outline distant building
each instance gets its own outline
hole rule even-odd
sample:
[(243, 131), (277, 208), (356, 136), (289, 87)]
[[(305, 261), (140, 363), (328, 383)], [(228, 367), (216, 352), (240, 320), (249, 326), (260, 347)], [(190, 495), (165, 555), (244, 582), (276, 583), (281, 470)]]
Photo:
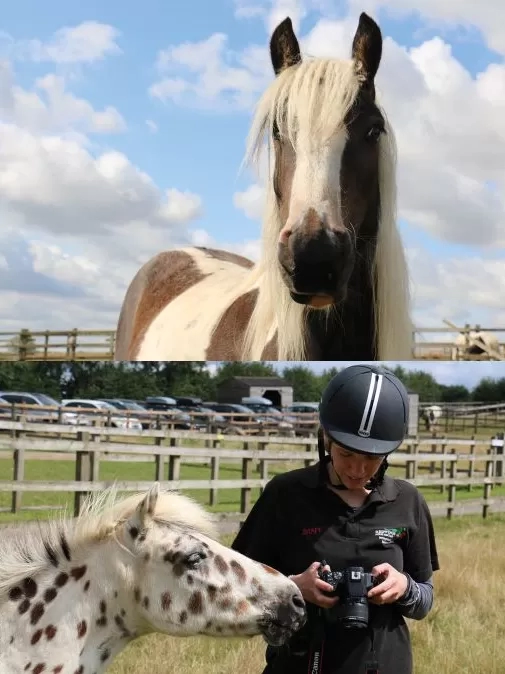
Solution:
[(230, 403), (241, 404), (242, 398), (247, 397), (261, 397), (269, 399), (277, 407), (287, 407), (293, 403), (293, 388), (291, 384), (285, 380), (279, 377), (260, 377), (234, 376), (222, 382), (217, 391), (217, 401), (223, 403)]

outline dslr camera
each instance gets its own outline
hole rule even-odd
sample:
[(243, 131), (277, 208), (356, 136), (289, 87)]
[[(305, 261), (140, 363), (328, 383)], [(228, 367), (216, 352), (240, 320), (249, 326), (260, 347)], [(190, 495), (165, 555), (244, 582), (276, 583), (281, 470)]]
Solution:
[(321, 571), (326, 564), (322, 562), (318, 572), (319, 577), (325, 582), (333, 586), (333, 592), (327, 592), (328, 596), (338, 596), (339, 600), (334, 606), (328, 609), (323, 609), (327, 621), (331, 623), (339, 623), (345, 628), (366, 628), (368, 624), (369, 614), (367, 594), (372, 587), (380, 583), (381, 579), (365, 572), (363, 567), (348, 567), (341, 571)]

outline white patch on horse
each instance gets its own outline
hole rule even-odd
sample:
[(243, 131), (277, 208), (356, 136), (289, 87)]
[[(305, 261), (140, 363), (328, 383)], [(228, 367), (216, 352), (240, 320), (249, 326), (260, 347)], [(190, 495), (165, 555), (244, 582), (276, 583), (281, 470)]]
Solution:
[[(323, 148), (303, 144), (296, 148), (296, 166), (293, 176), (288, 218), (283, 229), (294, 232), (297, 226), (302, 224), (305, 216), (310, 209), (314, 209), (322, 222), (326, 220), (327, 226), (339, 231), (345, 231), (341, 210), (340, 185), (340, 180), (342, 161), (347, 139), (347, 133), (345, 128), (337, 132)], [(310, 184), (310, 190), (306, 189)]]
[[(169, 303), (156, 317), (148, 328), (140, 345), (136, 360), (205, 360), (207, 350), (215, 327), (224, 312), (241, 294), (240, 288), (249, 270), (232, 261), (219, 260), (198, 249), (183, 249), (193, 258), (202, 274), (210, 274)], [(199, 309), (195, 317), (195, 308)]]

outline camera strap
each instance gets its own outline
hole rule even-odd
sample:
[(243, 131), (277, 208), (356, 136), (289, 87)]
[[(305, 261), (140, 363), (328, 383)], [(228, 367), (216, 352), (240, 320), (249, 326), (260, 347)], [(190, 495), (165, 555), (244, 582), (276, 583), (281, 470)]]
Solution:
[(365, 674), (380, 674), (379, 669), (379, 664), (378, 660), (376, 656), (374, 645), (374, 632), (372, 626), (368, 625), (371, 643), (370, 654), (369, 659), (365, 666)]
[[(325, 639), (325, 626), (322, 610), (319, 608), (318, 617), (311, 642), (309, 654), (309, 660), (307, 674), (322, 674), (323, 670), (323, 659)], [(374, 646), (374, 633), (373, 628), (369, 625), (368, 627), (370, 635), (371, 643), (370, 653), (365, 665), (364, 674), (380, 674), (379, 665)]]
[(317, 619), (315, 622), (315, 626), (310, 644), (308, 669), (307, 674), (322, 674), (323, 657), (325, 640), (325, 625), (321, 607), (318, 610)]

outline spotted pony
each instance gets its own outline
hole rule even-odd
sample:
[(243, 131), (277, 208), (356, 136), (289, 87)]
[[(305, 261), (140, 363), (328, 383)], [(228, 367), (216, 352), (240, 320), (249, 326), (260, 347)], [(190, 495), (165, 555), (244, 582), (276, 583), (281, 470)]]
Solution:
[(147, 493), (120, 499), (114, 487), (98, 497), (90, 498), (77, 519), (11, 525), (0, 530), (0, 673), (8, 674), (101, 674), (130, 641), (145, 634), (155, 632), (178, 636), (207, 635), (214, 637), (262, 635), (268, 644), (281, 645), (305, 623), (305, 604), (296, 584), (276, 570), (253, 561), (219, 543), (213, 518), (199, 505), (181, 494), (161, 491), (156, 482)]
[(200, 247), (161, 252), (142, 266), (128, 287), (119, 316), (116, 334), (115, 360), (406, 360), (412, 358), (413, 330), (410, 314), (409, 281), (405, 254), (396, 221), (396, 149), (394, 133), (376, 94), (375, 78), (382, 56), (382, 34), (377, 24), (363, 12), (353, 39), (351, 59), (303, 58), (289, 17), (279, 24), (270, 38), (270, 55), (275, 76), (259, 102), (251, 129), (247, 158), (258, 159), (266, 137), (272, 170), (267, 185), (260, 256), (257, 263), (227, 251)]

